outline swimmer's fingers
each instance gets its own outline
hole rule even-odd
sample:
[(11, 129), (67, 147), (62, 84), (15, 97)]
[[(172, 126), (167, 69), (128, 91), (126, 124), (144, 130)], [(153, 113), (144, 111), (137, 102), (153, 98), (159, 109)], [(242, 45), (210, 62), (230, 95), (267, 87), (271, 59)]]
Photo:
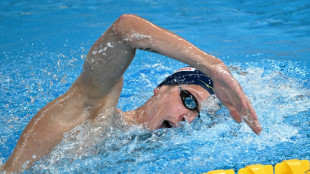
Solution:
[(243, 121), (247, 123), (250, 128), (257, 134), (259, 134), (260, 133), (262, 129), (257, 118), (255, 111), (252, 106), (251, 103), (247, 97), (243, 92), (244, 91), (239, 91), (239, 97), (240, 101), (239, 105), (241, 106), (237, 107), (239, 106), (235, 106), (240, 109), (239, 110), (238, 113), (239, 113)]
[(262, 129), (259, 122), (257, 118), (257, 116), (250, 102), (248, 100), (247, 107), (248, 108), (244, 116), (242, 116), (242, 118), (251, 128), (256, 134), (259, 134), (262, 130)]
[(229, 109), (231, 117), (238, 123), (241, 123), (242, 119), (240, 114), (239, 113), (233, 106), (229, 105), (225, 106)]

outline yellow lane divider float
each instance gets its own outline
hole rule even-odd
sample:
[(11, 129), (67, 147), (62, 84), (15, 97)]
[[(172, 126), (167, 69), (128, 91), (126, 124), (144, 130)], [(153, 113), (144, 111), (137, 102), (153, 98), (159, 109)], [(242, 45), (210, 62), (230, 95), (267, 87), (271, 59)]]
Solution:
[(251, 165), (239, 170), (238, 173), (239, 174), (273, 174), (273, 166), (271, 165), (264, 165), (258, 164), (256, 165)]
[[(263, 165), (259, 164), (246, 166), (246, 167), (239, 170), (237, 174), (274, 174), (272, 173), (279, 174), (310, 174), (310, 164), (309, 160), (303, 160), (294, 159), (290, 160), (285, 160), (275, 165), (274, 169), (272, 165)], [(230, 169), (232, 170), (218, 170), (210, 171), (204, 174), (235, 174), (234, 170)]]

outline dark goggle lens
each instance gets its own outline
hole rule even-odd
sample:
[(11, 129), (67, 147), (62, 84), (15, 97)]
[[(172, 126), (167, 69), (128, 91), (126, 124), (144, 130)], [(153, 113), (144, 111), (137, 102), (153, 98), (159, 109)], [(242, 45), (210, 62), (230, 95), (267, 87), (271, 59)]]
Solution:
[(195, 97), (189, 92), (185, 90), (181, 90), (181, 98), (183, 103), (186, 108), (192, 110), (197, 110), (198, 112), (198, 103)]
[(191, 110), (194, 110), (198, 107), (197, 104), (194, 99), (190, 97), (186, 97), (184, 100), (184, 103), (187, 108)]

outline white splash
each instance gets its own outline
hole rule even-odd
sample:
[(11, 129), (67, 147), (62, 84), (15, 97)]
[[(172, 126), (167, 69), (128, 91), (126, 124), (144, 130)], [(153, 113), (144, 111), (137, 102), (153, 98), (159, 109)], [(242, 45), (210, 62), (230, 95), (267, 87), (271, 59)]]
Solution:
[(103, 47), (105, 48), (99, 50), (98, 52), (99, 54), (107, 50), (107, 47)]
[(108, 41), (107, 46), (113, 48), (114, 47), (113, 43), (109, 42)]
[(152, 37), (148, 35), (145, 35), (137, 33), (133, 33), (132, 35), (131, 33), (131, 38), (134, 38), (138, 40), (149, 39), (153, 38)]

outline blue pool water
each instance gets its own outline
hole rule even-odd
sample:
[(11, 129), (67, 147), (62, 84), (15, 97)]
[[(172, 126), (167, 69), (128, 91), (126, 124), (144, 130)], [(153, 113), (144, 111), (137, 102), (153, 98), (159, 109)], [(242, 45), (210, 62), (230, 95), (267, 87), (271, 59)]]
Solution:
[[(24, 2), (16, 0), (1, 0), (0, 5), (0, 112), (0, 165), (4, 163), (14, 148), (22, 131), (35, 113), (46, 104), (66, 91), (80, 73), (88, 50), (94, 41), (123, 13), (131, 13), (139, 15), (182, 36), (203, 50), (222, 59), (231, 69), (234, 76), (241, 84), (256, 110), (264, 130), (260, 136), (256, 136), (244, 123), (239, 125), (233, 122), (225, 108), (214, 114), (204, 113), (201, 119), (190, 125), (185, 124), (182, 128), (161, 130), (151, 132), (137, 127), (126, 129), (110, 128), (106, 130), (105, 139), (85, 125), (78, 127), (82, 134), (75, 140), (70, 140), (70, 135), (47, 157), (39, 161), (25, 173), (191, 173), (199, 173), (219, 169), (232, 169), (237, 170), (248, 165), (257, 163), (266, 164), (275, 164), (287, 159), (310, 159), (310, 83), (309, 79), (310, 57), (310, 2), (306, 0), (288, 1), (290, 0), (250, 1), (233, 0), (228, 2), (223, 0), (211, 2), (200, 0), (194, 2), (174, 0), (166, 1), (137, 0), (131, 1), (111, 0), (101, 1), (43, 1), (33, 0)], [(125, 111), (134, 109), (142, 104), (152, 95), (152, 91), (166, 76), (185, 64), (152, 53), (140, 51), (126, 73), (124, 86), (118, 106)], [(86, 148), (80, 153), (73, 152), (80, 147)]]

